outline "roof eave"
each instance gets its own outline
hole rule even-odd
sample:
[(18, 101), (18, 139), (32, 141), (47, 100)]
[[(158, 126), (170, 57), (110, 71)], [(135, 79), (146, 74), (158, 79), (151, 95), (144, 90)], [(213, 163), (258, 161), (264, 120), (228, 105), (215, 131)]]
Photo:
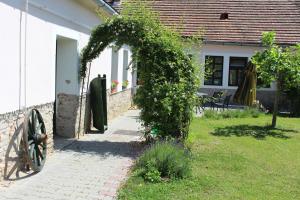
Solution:
[(116, 10), (109, 4), (103, 0), (94, 0), (94, 1), (99, 7), (103, 8), (109, 13), (113, 15), (119, 15), (118, 11)]
[[(258, 42), (233, 42), (217, 41), (208, 41), (203, 40), (203, 44), (221, 45), (228, 46), (241, 46), (258, 47), (263, 47), (262, 43)], [(286, 47), (295, 45), (296, 44), (288, 43), (277, 43), (279, 46)]]

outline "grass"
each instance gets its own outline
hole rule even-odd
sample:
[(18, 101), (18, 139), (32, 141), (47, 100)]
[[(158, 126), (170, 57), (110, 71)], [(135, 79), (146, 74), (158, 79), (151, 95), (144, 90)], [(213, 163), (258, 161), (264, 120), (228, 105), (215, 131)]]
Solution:
[(142, 178), (135, 176), (130, 177), (119, 193), (119, 199), (141, 200), (142, 199), (187, 199), (191, 200), (198, 199), (220, 199), (224, 200), (228, 199), (278, 199), (282, 200), (299, 199), (300, 195), (300, 118), (278, 118), (278, 129), (271, 129), (268, 125), (271, 121), (271, 116), (261, 116), (257, 118), (234, 118), (218, 120), (205, 118), (195, 118), (191, 125), (191, 132), (187, 141), (187, 144), (191, 149), (193, 155), (192, 166), (192, 176), (182, 180), (177, 180), (153, 184), (145, 182)]

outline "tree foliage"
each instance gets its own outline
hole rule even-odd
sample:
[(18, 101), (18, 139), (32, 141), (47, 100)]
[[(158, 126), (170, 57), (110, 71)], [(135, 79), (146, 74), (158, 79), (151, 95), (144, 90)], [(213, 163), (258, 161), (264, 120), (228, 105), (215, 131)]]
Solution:
[(260, 79), (267, 85), (271, 84), (274, 81), (280, 81), (282, 87), (287, 89), (296, 85), (299, 84), (300, 78), (300, 45), (293, 46), (288, 48), (284, 48), (279, 46), (275, 43), (275, 36), (276, 36), (275, 32), (264, 32), (262, 38), (262, 43), (266, 48), (263, 52), (258, 52), (253, 56), (252, 60), (257, 66), (257, 71), (258, 69)]
[(88, 45), (82, 50), (81, 61), (81, 76), (85, 77), (87, 63), (92, 61), (95, 58), (109, 45), (113, 42), (118, 46), (126, 44), (132, 47), (133, 55), (139, 75), (139, 80), (144, 83), (138, 87), (135, 102), (141, 110), (140, 116), (147, 134), (153, 129), (157, 130), (157, 134), (162, 137), (172, 136), (185, 138), (188, 133), (190, 121), (196, 97), (195, 93), (198, 87), (198, 76), (196, 68), (192, 60), (184, 51), (184, 44), (179, 35), (165, 27), (160, 23), (156, 14), (142, 5), (138, 7), (128, 5), (123, 11), (121, 16), (115, 16), (93, 30)]
[(274, 81), (276, 81), (276, 93), (274, 102), (273, 115), (272, 126), (275, 127), (276, 125), (276, 118), (278, 110), (278, 101), (280, 96), (284, 90), (288, 90), (300, 84), (300, 45), (293, 46), (284, 48), (285, 47), (278, 46), (275, 42), (275, 38), (276, 34), (273, 32), (264, 32), (262, 36), (262, 42), (266, 49), (261, 52), (257, 52), (252, 58), (252, 61), (257, 67), (258, 74), (260, 79), (267, 85), (271, 84)]

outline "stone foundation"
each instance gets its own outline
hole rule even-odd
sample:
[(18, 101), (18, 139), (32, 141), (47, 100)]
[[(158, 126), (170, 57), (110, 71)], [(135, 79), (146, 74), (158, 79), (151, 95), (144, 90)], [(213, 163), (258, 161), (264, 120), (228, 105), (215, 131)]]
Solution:
[(61, 93), (57, 95), (56, 112), (56, 116), (55, 123), (56, 121), (55, 134), (61, 136), (70, 138), (74, 138), (76, 133), (76, 124), (78, 116), (79, 102), (79, 96), (75, 95), (72, 95)]
[[(25, 116), (25, 111), (23, 110), (9, 113), (1, 114), (0, 117), (0, 182), (4, 178), (9, 180), (14, 178), (20, 169), (24, 164), (20, 161), (22, 156), (23, 148), (21, 144), (21, 140), (23, 133), (23, 124)], [(53, 103), (48, 103), (46, 104), (40, 105), (28, 108), (28, 110), (34, 108), (38, 109), (43, 117), (48, 137), (48, 153), (53, 152)]]

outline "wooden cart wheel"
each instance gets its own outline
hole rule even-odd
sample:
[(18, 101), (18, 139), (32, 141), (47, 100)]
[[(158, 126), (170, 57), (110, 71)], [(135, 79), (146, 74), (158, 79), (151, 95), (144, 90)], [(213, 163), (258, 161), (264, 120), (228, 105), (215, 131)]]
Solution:
[(25, 151), (25, 153), (27, 157), (27, 161), (31, 169), (35, 172), (40, 172), (42, 169), (46, 160), (47, 150), (47, 138), (45, 126), (43, 119), (41, 115), (37, 109), (33, 109), (28, 112), (28, 113), (25, 118), (24, 126), (23, 139)]

